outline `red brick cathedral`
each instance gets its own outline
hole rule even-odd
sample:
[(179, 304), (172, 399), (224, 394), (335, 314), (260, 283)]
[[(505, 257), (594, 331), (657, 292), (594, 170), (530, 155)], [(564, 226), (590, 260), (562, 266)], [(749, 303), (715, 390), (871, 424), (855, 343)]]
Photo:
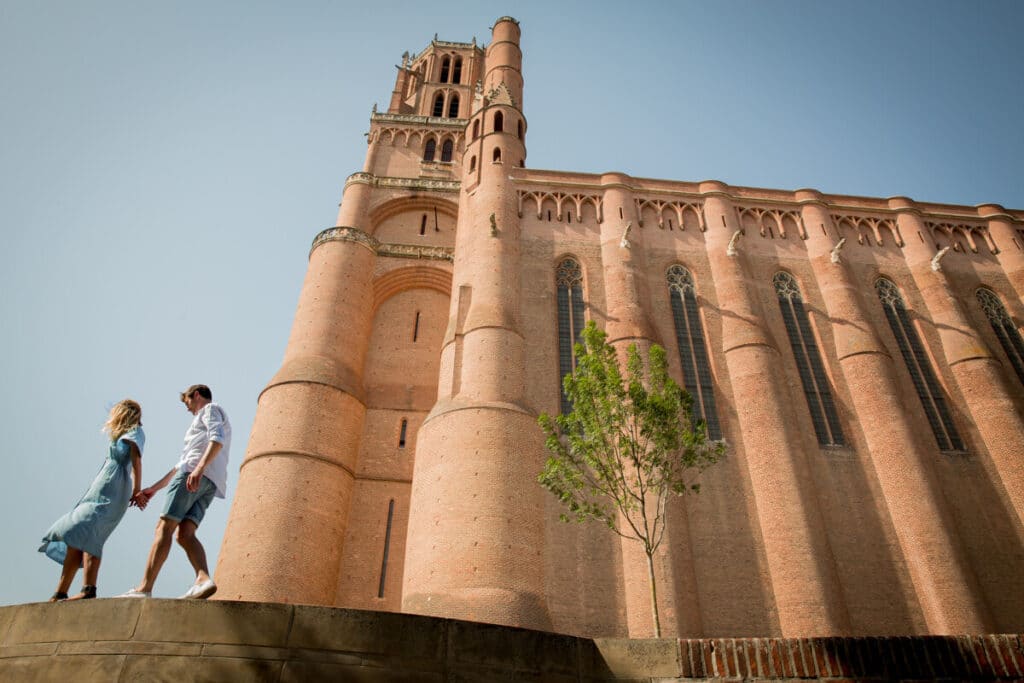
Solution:
[(559, 523), (560, 505), (536, 483), (545, 454), (536, 416), (561, 410), (561, 377), (573, 367), (572, 345), (586, 321), (595, 320), (616, 344), (663, 345), (713, 438), (725, 438), (728, 454), (702, 477), (703, 491), (671, 507), (669, 533), (656, 559), (664, 633), (683, 637), (989, 633), (1024, 631), (1024, 213), (988, 203), (977, 207), (730, 186), (718, 181), (685, 182), (529, 169), (519, 24), (506, 16), (496, 21), (489, 45), (433, 40), (419, 55), (403, 55), (387, 112), (372, 112), (365, 164), (346, 181), (337, 224), (316, 236), (283, 365), (262, 393), (217, 569), (221, 597), (419, 613), (591, 636), (648, 636), (652, 628), (643, 550), (598, 526)]

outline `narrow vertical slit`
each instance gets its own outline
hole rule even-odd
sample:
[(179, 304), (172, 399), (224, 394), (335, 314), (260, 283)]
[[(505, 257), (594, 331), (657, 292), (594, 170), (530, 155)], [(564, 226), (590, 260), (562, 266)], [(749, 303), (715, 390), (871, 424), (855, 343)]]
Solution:
[(415, 317), (413, 336), (412, 342), (416, 342), (418, 339), (418, 331), (420, 320), (420, 313), (421, 312), (417, 311)]
[(427, 218), (427, 214), (423, 214), (422, 216), (420, 228), (419, 233), (421, 236), (425, 234)]
[[(389, 553), (390, 539), (393, 521), (394, 501), (392, 498), (389, 502), (383, 553), (378, 592), (377, 598), (383, 598), (385, 586), (387, 565)], [(405, 423), (403, 419), (403, 428)]]
[(407, 419), (403, 418), (400, 423), (399, 448), (404, 448), (406, 444), (407, 428)]

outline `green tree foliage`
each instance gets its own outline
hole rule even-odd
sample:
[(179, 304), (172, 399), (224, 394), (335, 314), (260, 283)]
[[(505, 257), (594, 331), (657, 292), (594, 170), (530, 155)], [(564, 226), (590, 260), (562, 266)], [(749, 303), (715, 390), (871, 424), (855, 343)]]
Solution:
[(590, 321), (582, 332), (583, 343), (575, 345), (576, 369), (564, 378), (564, 390), (573, 407), (569, 414), (552, 417), (543, 413), (539, 419), (550, 455), (539, 478), (541, 485), (557, 497), (568, 510), (560, 516), (565, 521), (597, 520), (622, 537), (641, 542), (647, 558), (655, 636), (661, 637), (653, 557), (665, 533), (667, 502), (671, 496), (700, 491), (695, 480), (699, 473), (717, 461), (725, 449), (724, 442), (708, 440), (703, 422), (694, 417), (691, 397), (669, 376), (665, 350), (656, 344), (651, 347), (646, 368), (635, 344), (628, 346), (624, 376), (614, 347), (607, 343), (606, 334)]

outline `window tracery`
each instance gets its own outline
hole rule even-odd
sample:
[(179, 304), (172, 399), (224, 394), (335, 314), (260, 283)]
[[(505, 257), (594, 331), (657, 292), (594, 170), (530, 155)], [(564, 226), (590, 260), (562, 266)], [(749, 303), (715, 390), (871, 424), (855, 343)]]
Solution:
[(694, 412), (704, 423), (709, 439), (716, 440), (721, 439), (722, 435), (715, 402), (710, 366), (692, 276), (682, 265), (672, 265), (666, 275), (684, 384), (685, 388), (694, 400)]
[(986, 288), (979, 288), (975, 294), (1010, 362), (1022, 384), (1024, 384), (1024, 340), (1002, 303), (994, 292)]
[(584, 309), (582, 269), (578, 261), (570, 257), (562, 260), (557, 266), (555, 275), (557, 294), (559, 363), (559, 382), (562, 414), (567, 414), (573, 407), (564, 392), (562, 381), (564, 377), (572, 372), (575, 367), (575, 343), (581, 339), (581, 333), (584, 326)]
[(773, 277), (773, 283), (779, 302), (785, 326), (811, 416), (819, 445), (844, 445), (845, 443), (838, 414), (818, 346), (815, 340), (796, 280), (790, 273), (780, 272)]
[(943, 451), (964, 451), (964, 445), (955, 427), (934, 371), (915, 328), (912, 324), (900, 292), (893, 282), (885, 278), (879, 278), (875, 283), (875, 288), (896, 341), (939, 447)]

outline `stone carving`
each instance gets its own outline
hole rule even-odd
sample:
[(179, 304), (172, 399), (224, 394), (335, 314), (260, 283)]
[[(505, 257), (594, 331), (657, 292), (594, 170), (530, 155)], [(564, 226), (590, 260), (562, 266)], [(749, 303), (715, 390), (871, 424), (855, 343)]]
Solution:
[(627, 249), (631, 249), (631, 244), (629, 240), (628, 236), (632, 228), (632, 221), (627, 222), (620, 241), (620, 248)]
[(461, 186), (460, 181), (452, 180), (417, 178), (379, 177), (365, 172), (358, 172), (350, 175), (345, 184), (358, 183), (381, 187), (387, 187), (416, 190), (423, 190), (443, 192), (459, 192)]
[(345, 241), (361, 244), (373, 251), (380, 256), (403, 258), (435, 260), (453, 262), (454, 249), (447, 247), (381, 243), (373, 237), (356, 228), (344, 226), (338, 226), (321, 231), (314, 239), (311, 248), (311, 252), (324, 243), (335, 241)]
[(846, 238), (842, 237), (838, 242), (831, 251), (830, 257), (833, 264), (839, 264), (842, 260), (840, 255), (840, 251), (841, 251), (846, 242)]
[(726, 254), (731, 257), (735, 257), (738, 253), (736, 246), (739, 239), (742, 234), (742, 230), (736, 230), (732, 236), (726, 250)]
[(941, 266), (940, 262), (946, 255), (950, 251), (951, 247), (947, 246), (937, 252), (931, 260), (931, 269), (936, 272), (941, 272)]

